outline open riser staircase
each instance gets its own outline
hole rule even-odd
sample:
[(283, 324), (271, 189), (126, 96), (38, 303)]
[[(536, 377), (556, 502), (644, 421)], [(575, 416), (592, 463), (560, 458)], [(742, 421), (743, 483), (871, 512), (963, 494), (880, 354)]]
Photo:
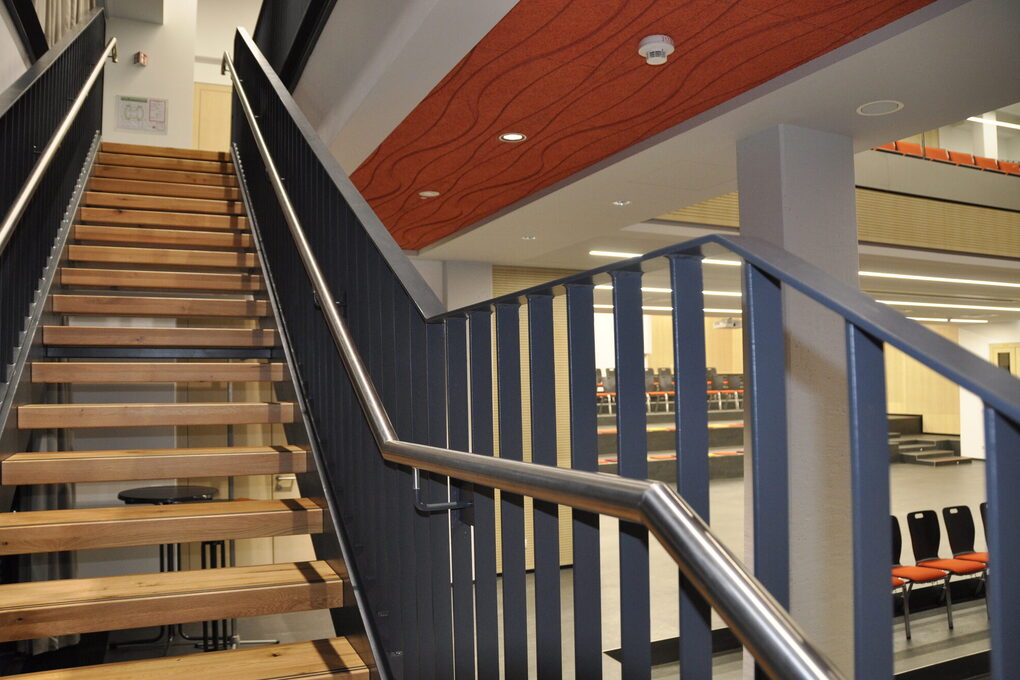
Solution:
[[(26, 433), (63, 433), (60, 437), (33, 437), (38, 442), (73, 442), (73, 432), (109, 427), (126, 434), (157, 426), (173, 426), (185, 440), (187, 428), (261, 426), (263, 430), (302, 423), (294, 401), (244, 400), (246, 394), (269, 395), (290, 380), (230, 159), (223, 153), (104, 143), (99, 151), (46, 308), (58, 322), (41, 326), (39, 360), (31, 362), (25, 377), (48, 402), (18, 405), (15, 426)], [(348, 607), (353, 603), (343, 563), (329, 560), (0, 584), (0, 642)], [(112, 497), (110, 507), (53, 509), (0, 514), (0, 555), (17, 555), (136, 546), (158, 546), (323, 533), (328, 527), (328, 509), (323, 498), (260, 499), (121, 505)], [(0, 462), (0, 480), (4, 486), (122, 482), (158, 479), (219, 478), (242, 475), (299, 474), (314, 469), (308, 446), (270, 442), (264, 444), (124, 450), (45, 450), (13, 453)], [(157, 658), (98, 667), (25, 674), (25, 678), (304, 678), (371, 677), (368, 666), (345, 638), (336, 638), (183, 657)], [(177, 403), (76, 403), (75, 386), (176, 384)], [(188, 402), (187, 386), (246, 385), (239, 400)], [(153, 318), (173, 322), (151, 327)]]

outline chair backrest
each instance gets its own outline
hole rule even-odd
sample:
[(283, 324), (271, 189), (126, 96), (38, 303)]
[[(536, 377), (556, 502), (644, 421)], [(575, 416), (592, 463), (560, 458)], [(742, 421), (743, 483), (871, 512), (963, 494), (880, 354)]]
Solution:
[(944, 149), (936, 147), (925, 147), (925, 156), (930, 159), (945, 162), (950, 162), (950, 159), (948, 151)]
[(952, 162), (960, 165), (975, 166), (974, 160), (972, 155), (968, 153), (954, 151), (950, 151), (949, 155)]
[(982, 502), (979, 506), (980, 513), (981, 515), (983, 528), (986, 540), (987, 542), (987, 502)]
[(616, 389), (616, 373), (615, 368), (611, 368), (606, 370), (605, 378), (604, 383), (605, 391), (615, 393)]
[(731, 374), (729, 382), (731, 389), (744, 389), (744, 378), (743, 374)]
[(919, 563), (924, 560), (938, 559), (941, 536), (937, 515), (934, 510), (924, 510), (908, 513), (907, 519), (915, 561)]
[(1016, 175), (1020, 175), (1020, 163), (1009, 161), (999, 160), (999, 166), (1000, 170), (1008, 174)]
[(901, 564), (902, 537), (899, 522), (895, 516), (891, 516), (892, 530), (892, 565), (897, 565)]
[(889, 143), (880, 145), (874, 148), (877, 150), (892, 152), (896, 152), (897, 151), (895, 142), (891, 142)]
[(670, 368), (660, 368), (658, 371), (658, 380), (660, 385), (660, 389), (665, 390), (675, 390), (675, 384), (672, 369)]
[(896, 146), (897, 150), (904, 154), (919, 157), (923, 157), (922, 149), (920, 144), (901, 141), (897, 141)]
[(983, 157), (975, 155), (974, 158), (975, 164), (982, 169), (996, 172), (1000, 171), (997, 159)]
[(646, 392), (658, 391), (659, 387), (657, 381), (655, 369), (647, 368), (645, 371), (645, 386)]
[(971, 511), (967, 505), (944, 507), (942, 513), (948, 539), (954, 556), (974, 552), (975, 528)]

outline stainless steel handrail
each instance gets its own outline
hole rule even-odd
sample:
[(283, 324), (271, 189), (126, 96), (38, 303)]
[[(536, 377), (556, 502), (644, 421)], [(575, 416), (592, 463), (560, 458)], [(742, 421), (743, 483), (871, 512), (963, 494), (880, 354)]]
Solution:
[[(794, 620), (712, 532), (708, 526), (674, 490), (662, 483), (534, 464), (400, 441), (337, 306), (323, 303), (321, 309), (382, 456), (386, 460), (513, 493), (643, 524), (658, 538), (685, 575), (719, 613), (768, 674), (773, 678), (808, 680), (843, 678), (842, 674), (808, 640)], [(229, 55), (224, 53), (222, 66), (228, 72), (307, 274), (319, 300), (335, 300), (313, 254)]]
[(117, 38), (111, 38), (73, 103), (33, 167), (29, 175), (0, 225), (0, 255), (4, 251), (18, 223), (35, 193), (43, 176), (73, 123), (105, 65), (106, 59), (112, 56), (113, 62), (117, 63)]

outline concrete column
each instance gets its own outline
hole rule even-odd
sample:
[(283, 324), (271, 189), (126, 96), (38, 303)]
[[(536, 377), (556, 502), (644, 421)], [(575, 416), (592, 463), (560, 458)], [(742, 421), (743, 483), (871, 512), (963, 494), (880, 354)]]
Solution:
[[(851, 493), (844, 327), (842, 320), (801, 294), (786, 289), (783, 302), (787, 360), (787, 401), (789, 433), (791, 612), (813, 641), (851, 678), (853, 672), (852, 565)], [(759, 132), (738, 142), (737, 151), (741, 234), (769, 241), (812, 263), (851, 285), (857, 286), (858, 256), (852, 140), (848, 137), (784, 124)], [(744, 555), (752, 556), (753, 537), (748, 537)], [(751, 507), (750, 484), (746, 483), (748, 513)], [(748, 461), (744, 474), (751, 474)]]

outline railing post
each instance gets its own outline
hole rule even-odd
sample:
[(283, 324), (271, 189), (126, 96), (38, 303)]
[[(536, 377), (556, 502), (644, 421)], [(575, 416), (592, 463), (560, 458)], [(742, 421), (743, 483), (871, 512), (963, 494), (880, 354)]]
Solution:
[[(598, 468), (596, 383), (594, 373), (595, 365), (593, 288), (592, 284), (573, 284), (566, 286), (572, 468), (596, 473)], [(573, 597), (575, 677), (596, 680), (602, 677), (601, 594), (601, 585), (599, 515), (575, 510), (573, 514)]]
[[(675, 381), (675, 413), (677, 464), (676, 478), (678, 492), (705, 521), (709, 522), (709, 494), (708, 417), (704, 386), (706, 369), (702, 266), (700, 258), (691, 256), (669, 256), (673, 313), (672, 321)], [(707, 602), (685, 578), (680, 577), (679, 646), (680, 674), (697, 678), (710, 678), (712, 673), (711, 609)]]
[(888, 417), (886, 409), (885, 367), (882, 342), (848, 322), (846, 329), (853, 508), (854, 626), (855, 677), (861, 680), (892, 677), (893, 673), (892, 614), (890, 604), (889, 567), (891, 546), (888, 444)]
[[(495, 539), (495, 506), (493, 489), (476, 488), (474, 493), (475, 543), (475, 577), (477, 678), (499, 678), (499, 628)], [(474, 454), (493, 456), (492, 314), (488, 310), (469, 312), (471, 450)]]
[[(534, 531), (536, 667), (538, 679), (562, 677), (559, 536), (558, 505), (535, 499), (533, 513)], [(553, 297), (547, 294), (529, 295), (527, 308), (528, 316), (531, 432), (531, 450), (534, 463), (557, 467), (556, 396), (553, 326)]]
[[(500, 496), (501, 525), (504, 658), (504, 672), (507, 680), (526, 680), (528, 673), (527, 595), (526, 591), (524, 497), (503, 491)], [(520, 308), (517, 303), (501, 303), (496, 305), (498, 419), (499, 427), (499, 456), (504, 459), (523, 460), (521, 393)]]
[(991, 648), (991, 667), (993, 680), (1006, 680), (1013, 677), (1020, 666), (1020, 619), (1017, 615), (1017, 607), (1020, 602), (1020, 582), (1009, 573), (1008, 567), (1020, 554), (1020, 495), (1017, 491), (1017, 482), (1020, 478), (1020, 424), (1009, 420), (995, 409), (985, 405), (985, 444), (987, 460), (986, 477), (988, 505), (987, 526), (989, 552), (996, 566), (989, 576), (987, 601), (989, 609)]
[[(642, 274), (636, 271), (617, 271), (612, 273), (617, 392), (617, 447), (620, 476), (644, 480), (648, 476), (642, 304), (641, 282)], [(621, 522), (619, 527), (622, 673), (623, 680), (636, 680), (650, 677), (651, 654), (650, 645), (650, 584), (647, 529), (639, 525)]]

